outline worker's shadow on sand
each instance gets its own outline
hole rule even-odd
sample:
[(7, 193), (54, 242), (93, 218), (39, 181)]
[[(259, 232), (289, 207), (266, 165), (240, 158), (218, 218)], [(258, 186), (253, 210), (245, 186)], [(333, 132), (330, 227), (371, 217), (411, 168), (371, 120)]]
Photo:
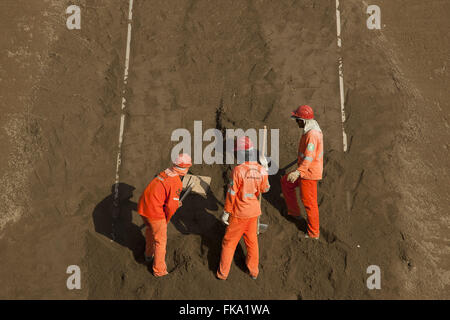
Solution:
[[(270, 189), (269, 192), (263, 194), (263, 198), (275, 208), (281, 215), (284, 218), (288, 221), (295, 224), (300, 231), (306, 233), (307, 227), (307, 222), (302, 216), (298, 220), (293, 218), (287, 214), (287, 207), (285, 201), (283, 197), (281, 197), (282, 192), (281, 183), (281, 178), (290, 171), (287, 171), (285, 166), (285, 168), (280, 168), (277, 174), (269, 176)], [(296, 160), (287, 165), (290, 166), (297, 161)], [(299, 202), (300, 207), (302, 202)]]
[(114, 205), (115, 184), (111, 189), (111, 194), (101, 201), (95, 208), (92, 215), (95, 229), (96, 232), (131, 250), (136, 261), (140, 263), (144, 263), (143, 253), (145, 246), (145, 240), (140, 227), (132, 222), (132, 211), (136, 211), (137, 207), (136, 203), (130, 200), (133, 196), (134, 187), (125, 183), (119, 183), (118, 193), (119, 195), (119, 206)]
[[(222, 241), (225, 231), (225, 227), (222, 222), (206, 210), (214, 211), (218, 211), (220, 202), (213, 194), (209, 190), (206, 198), (192, 193), (183, 201), (183, 205), (172, 218), (171, 221), (177, 230), (183, 234), (195, 234), (201, 236), (201, 253), (207, 252), (207, 257), (209, 269), (214, 273), (216, 272), (220, 262), (221, 248)], [(245, 261), (245, 255), (240, 244), (238, 244), (234, 257), (236, 265), (243, 270), (246, 270)]]

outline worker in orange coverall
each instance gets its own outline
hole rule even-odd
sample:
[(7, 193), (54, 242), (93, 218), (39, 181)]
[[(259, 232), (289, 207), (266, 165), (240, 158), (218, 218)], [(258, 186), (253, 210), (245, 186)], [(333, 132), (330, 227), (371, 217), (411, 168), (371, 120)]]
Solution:
[(303, 105), (292, 112), (291, 118), (297, 122), (299, 128), (303, 128), (303, 134), (299, 143), (297, 169), (282, 177), (281, 182), (282, 190), (288, 209), (288, 215), (298, 219), (300, 218), (300, 209), (297, 201), (296, 188), (300, 187), (301, 200), (305, 208), (307, 217), (307, 231), (306, 238), (319, 239), (320, 234), (319, 229), (319, 212), (317, 200), (317, 181), (322, 179), (323, 167), (323, 134), (318, 124), (314, 118), (314, 114), (311, 106)]
[(238, 159), (246, 160), (245, 162), (235, 167), (232, 173), (232, 179), (227, 192), (224, 210), (221, 219), (227, 226), (225, 234), (222, 243), (222, 248), (220, 264), (216, 274), (217, 278), (223, 280), (227, 279), (237, 244), (243, 235), (247, 251), (246, 263), (250, 275), (253, 279), (257, 278), (259, 271), (259, 252), (257, 234), (257, 230), (258, 218), (261, 214), (260, 202), (258, 198), (259, 194), (269, 191), (270, 186), (268, 181), (267, 162), (265, 160), (265, 167), (257, 163), (257, 153), (253, 146), (252, 141), (247, 137), (242, 137), (237, 140), (235, 151)]
[(168, 274), (165, 260), (167, 237), (167, 225), (171, 218), (182, 204), (179, 199), (182, 189), (182, 181), (180, 177), (185, 176), (192, 164), (191, 157), (187, 154), (180, 154), (174, 162), (172, 167), (166, 169), (158, 174), (149, 184), (144, 191), (139, 200), (137, 212), (142, 216), (146, 227), (146, 237), (145, 260), (148, 262), (154, 261), (152, 267), (154, 276), (160, 277)]

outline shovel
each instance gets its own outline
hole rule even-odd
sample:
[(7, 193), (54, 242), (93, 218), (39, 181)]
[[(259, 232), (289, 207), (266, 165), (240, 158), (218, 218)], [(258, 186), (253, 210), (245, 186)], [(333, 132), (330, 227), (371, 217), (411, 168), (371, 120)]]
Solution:
[[(268, 228), (268, 224), (264, 224), (260, 223), (260, 215), (258, 218), (257, 231), (257, 235), (264, 233)], [(266, 134), (267, 130), (265, 125), (264, 127), (263, 136), (263, 142), (262, 151), (261, 155), (265, 157), (265, 148), (266, 138)], [(260, 208), (261, 206), (261, 193), (260, 193), (258, 199), (259, 197)]]
[(187, 173), (183, 179), (183, 189), (185, 189), (186, 190), (183, 195), (180, 201), (183, 201), (186, 196), (191, 192), (193, 192), (203, 196), (206, 197), (210, 186), (211, 181), (211, 177), (203, 176), (199, 176), (188, 174)]

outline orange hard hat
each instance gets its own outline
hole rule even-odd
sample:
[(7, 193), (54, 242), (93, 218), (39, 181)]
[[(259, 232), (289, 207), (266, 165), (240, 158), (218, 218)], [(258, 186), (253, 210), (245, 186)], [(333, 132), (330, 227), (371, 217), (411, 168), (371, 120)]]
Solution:
[(253, 144), (250, 138), (246, 136), (243, 136), (238, 138), (236, 143), (235, 150), (236, 151), (248, 151), (253, 150)]
[(296, 110), (292, 111), (291, 116), (291, 118), (297, 119), (301, 119), (305, 120), (314, 119), (314, 115), (313, 110), (310, 106), (306, 105), (301, 105), (303, 106), (299, 106)]
[(192, 166), (192, 160), (189, 154), (185, 153), (181, 153), (183, 154), (179, 154), (175, 161), (173, 162), (174, 164), (175, 165), (180, 168), (188, 168)]

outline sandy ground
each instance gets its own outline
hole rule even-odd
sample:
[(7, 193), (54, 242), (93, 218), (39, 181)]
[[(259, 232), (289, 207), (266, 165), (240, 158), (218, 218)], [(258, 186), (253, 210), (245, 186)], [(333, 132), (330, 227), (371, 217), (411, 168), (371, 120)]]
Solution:
[[(342, 4), (342, 51), (337, 50), (335, 1), (178, 1), (176, 7), (165, 1), (135, 1), (129, 81), (125, 89), (122, 84), (126, 42), (128, 1), (79, 1), (82, 11), (82, 30), (69, 31), (65, 26), (65, 9), (71, 1), (22, 1), (5, 0), (1, 2), (0, 90), (1, 100), (0, 208), (1, 298), (114, 299), (359, 299), (450, 298), (449, 175), (450, 40), (448, 36), (450, 5), (449, 1), (383, 0), (370, 1), (382, 8), (382, 31), (367, 30), (364, 1), (344, 0)], [(286, 217), (279, 181), (282, 171), (271, 177), (272, 190), (263, 198), (263, 221), (271, 226), (260, 238), (260, 277), (254, 282), (245, 272), (245, 245), (239, 244), (228, 281), (215, 280), (224, 226), (219, 222), (231, 165), (193, 165), (191, 172), (213, 177), (209, 197), (189, 196), (169, 226), (167, 260), (170, 275), (161, 279), (154, 278), (143, 261), (144, 236), (135, 208), (139, 195), (156, 173), (168, 166), (173, 143), (169, 140), (173, 129), (185, 128), (193, 132), (194, 120), (202, 120), (203, 129), (258, 128), (280, 129), (280, 168), (294, 161), (300, 132), (288, 118), (289, 112), (303, 102), (313, 106), (325, 137), (325, 174), (318, 187), (322, 238), (317, 242), (304, 239), (305, 222), (295, 223)], [(126, 89), (127, 107), (120, 182), (121, 206), (117, 240), (110, 240), (112, 204), (111, 187), (114, 183), (122, 90)], [(337, 68), (339, 56), (343, 56), (347, 121), (344, 126), (349, 138), (349, 151), (343, 154)], [(66, 289), (66, 267), (75, 264), (82, 268), (82, 290)], [(367, 266), (379, 265), (382, 272), (382, 290), (367, 290)]]

